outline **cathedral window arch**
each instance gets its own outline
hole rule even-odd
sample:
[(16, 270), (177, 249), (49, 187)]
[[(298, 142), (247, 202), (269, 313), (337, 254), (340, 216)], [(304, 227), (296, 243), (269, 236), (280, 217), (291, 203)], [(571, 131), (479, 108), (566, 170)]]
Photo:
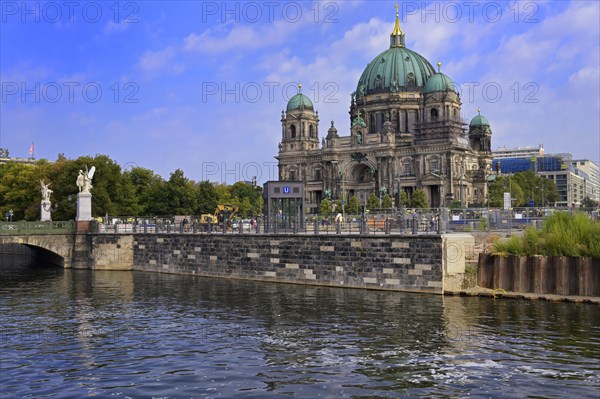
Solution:
[(296, 127), (293, 123), (290, 127), (290, 138), (295, 138), (296, 136)]
[(430, 160), (430, 172), (432, 172), (439, 173), (440, 167), (439, 163), (439, 159), (436, 157), (435, 157)]
[(437, 122), (439, 117), (438, 109), (436, 108), (432, 108), (430, 112), (431, 121), (433, 122)]
[(312, 138), (316, 138), (314, 132), (314, 125), (311, 124), (309, 127), (309, 137)]
[(381, 132), (383, 129), (383, 113), (379, 112), (377, 112), (376, 115), (376, 132)]
[(316, 181), (320, 181), (322, 178), (322, 172), (320, 168), (318, 168), (314, 170), (314, 180)]

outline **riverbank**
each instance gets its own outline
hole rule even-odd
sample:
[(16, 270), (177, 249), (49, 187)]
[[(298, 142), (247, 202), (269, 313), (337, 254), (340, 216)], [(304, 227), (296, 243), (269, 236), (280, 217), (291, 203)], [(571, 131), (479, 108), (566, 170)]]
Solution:
[(526, 293), (506, 291), (499, 289), (490, 289), (478, 287), (472, 287), (472, 288), (456, 290), (448, 290), (444, 291), (444, 295), (451, 296), (486, 297), (491, 298), (521, 299), (532, 300), (543, 300), (557, 302), (588, 303), (600, 305), (600, 297), (585, 296), (563, 295), (548, 294)]

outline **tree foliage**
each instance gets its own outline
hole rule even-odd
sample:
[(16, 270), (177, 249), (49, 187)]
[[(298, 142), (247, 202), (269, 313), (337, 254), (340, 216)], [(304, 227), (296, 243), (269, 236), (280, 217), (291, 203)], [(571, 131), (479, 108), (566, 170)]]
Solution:
[(244, 217), (261, 214), (263, 209), (262, 188), (245, 182), (239, 182), (232, 185), (218, 184), (207, 181), (196, 183), (187, 178), (182, 170), (178, 169), (171, 174), (168, 181), (148, 169), (137, 167), (125, 170), (106, 155), (84, 156), (70, 160), (60, 153), (57, 160), (51, 163), (46, 160), (41, 160), (34, 164), (10, 162), (0, 165), (0, 210), (3, 216), (8, 210), (13, 209), (13, 220), (39, 220), (41, 203), (40, 180), (44, 179), (46, 184), (50, 183), (52, 208), (52, 219), (57, 220), (71, 220), (75, 218), (78, 189), (75, 182), (79, 172), (95, 166), (96, 170), (92, 184), (92, 217), (102, 217), (106, 215), (124, 217), (151, 216), (194, 215), (205, 213), (213, 213), (218, 203), (233, 203), (239, 207), (239, 216)]
[(402, 191), (400, 195), (400, 206), (403, 207), (409, 207), (410, 205), (410, 201), (408, 195), (405, 191)]
[(389, 194), (385, 194), (382, 200), (382, 208), (385, 209), (389, 209), (393, 207), (393, 202), (391, 197)]
[(378, 209), (380, 208), (379, 199), (375, 193), (373, 192), (372, 192), (367, 199), (367, 209), (370, 210)]
[(347, 205), (346, 203), (346, 213), (349, 214), (359, 214), (361, 210), (361, 205), (360, 201), (356, 195), (353, 195), (349, 200)]
[(330, 200), (326, 198), (321, 201), (321, 202), (319, 206), (319, 214), (324, 217), (327, 217), (331, 215), (332, 211), (332, 204)]
[(413, 208), (421, 209), (426, 208), (430, 207), (429, 206), (425, 192), (421, 189), (416, 189), (413, 193), (411, 200), (410, 206)]
[(489, 206), (494, 207), (503, 207), (504, 203), (504, 193), (507, 192), (511, 193), (512, 203), (512, 207), (522, 207), (529, 206), (531, 200), (535, 206), (542, 206), (551, 205), (558, 201), (558, 194), (555, 182), (552, 180), (537, 176), (531, 171), (517, 173), (513, 176), (499, 176), (489, 187), (488, 198), (489, 196)]

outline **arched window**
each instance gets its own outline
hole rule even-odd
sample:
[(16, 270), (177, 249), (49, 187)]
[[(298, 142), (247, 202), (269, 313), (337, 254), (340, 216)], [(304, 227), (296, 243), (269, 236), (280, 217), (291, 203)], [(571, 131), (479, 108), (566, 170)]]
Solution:
[(430, 113), (431, 117), (431, 121), (434, 122), (438, 121), (438, 112), (437, 108), (432, 108)]
[(292, 124), (290, 127), (290, 136), (291, 138), (295, 138), (296, 136), (296, 129), (295, 125)]
[(314, 134), (314, 126), (311, 124), (309, 127), (309, 137), (312, 138), (316, 138), (316, 136)]

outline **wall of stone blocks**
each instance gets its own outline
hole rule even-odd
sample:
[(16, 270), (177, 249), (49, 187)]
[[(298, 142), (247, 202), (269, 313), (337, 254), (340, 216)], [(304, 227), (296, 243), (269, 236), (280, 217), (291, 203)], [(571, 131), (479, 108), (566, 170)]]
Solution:
[(442, 241), (441, 236), (362, 236), (342, 235), (330, 236), (298, 235), (220, 235), (192, 234), (174, 235), (136, 234), (133, 243), (133, 266), (134, 270), (216, 277), (236, 278), (304, 284), (434, 293), (443, 294)]

